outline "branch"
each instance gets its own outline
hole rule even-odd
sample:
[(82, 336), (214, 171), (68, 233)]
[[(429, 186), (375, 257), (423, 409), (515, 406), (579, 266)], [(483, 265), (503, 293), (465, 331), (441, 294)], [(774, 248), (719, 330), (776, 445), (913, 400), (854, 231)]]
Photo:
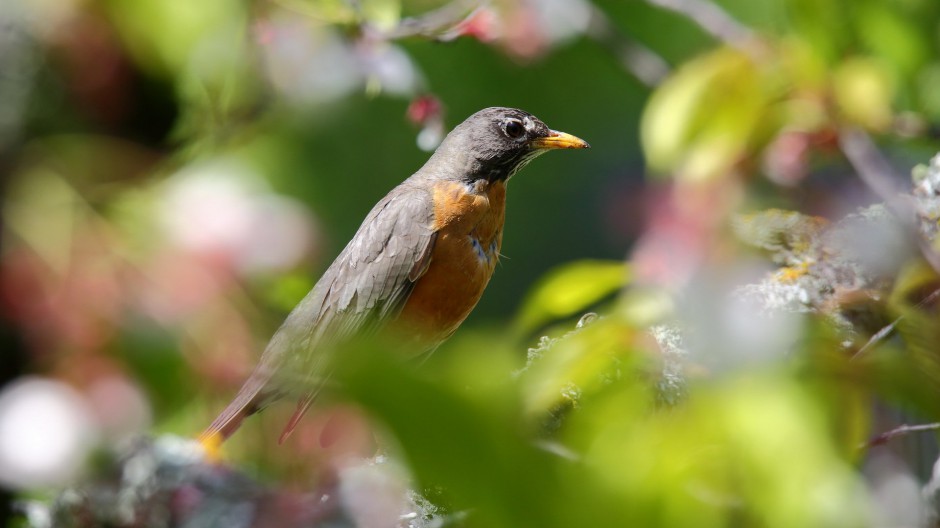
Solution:
[(921, 253), (933, 270), (940, 274), (940, 256), (920, 234), (914, 222), (914, 216), (910, 211), (908, 203), (901, 199), (899, 190), (894, 182), (900, 179), (891, 166), (865, 131), (856, 127), (845, 127), (840, 130), (839, 141), (841, 149), (862, 180), (885, 204), (894, 215), (912, 234), (916, 241)]
[(400, 21), (399, 25), (384, 35), (387, 39), (395, 39), (419, 36), (438, 39), (447, 37), (447, 33), (462, 22), (474, 16), (487, 2), (483, 0), (455, 0), (439, 8), (414, 17), (406, 18)]
[(659, 55), (645, 46), (621, 33), (610, 21), (606, 14), (595, 5), (591, 3), (591, 16), (587, 34), (591, 38), (600, 44), (619, 60), (622, 67), (646, 86), (652, 88), (657, 86), (670, 74), (671, 66)]
[(753, 32), (717, 5), (707, 0), (646, 0), (649, 4), (684, 15), (713, 37), (725, 43), (736, 47), (740, 47), (753, 40)]
[(880, 434), (859, 446), (859, 449), (867, 449), (885, 444), (896, 437), (905, 435), (911, 433), (920, 432), (935, 431), (940, 430), (940, 422), (915, 425), (902, 425), (896, 428)]
[[(870, 338), (869, 341), (851, 356), (850, 361), (855, 360), (868, 350), (891, 334), (897, 325), (904, 318), (903, 314), (889, 324), (883, 327)], [(940, 289), (936, 289), (929, 295), (920, 301), (915, 307), (919, 309), (935, 301), (940, 295)]]

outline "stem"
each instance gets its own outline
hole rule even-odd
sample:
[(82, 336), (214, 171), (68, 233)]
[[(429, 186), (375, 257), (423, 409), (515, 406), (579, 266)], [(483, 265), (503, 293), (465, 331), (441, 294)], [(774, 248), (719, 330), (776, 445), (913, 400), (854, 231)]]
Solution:
[(885, 444), (896, 437), (905, 435), (911, 433), (920, 432), (935, 431), (940, 430), (940, 422), (915, 425), (909, 425), (905, 424), (874, 437), (867, 442), (860, 445), (859, 449), (866, 449)]

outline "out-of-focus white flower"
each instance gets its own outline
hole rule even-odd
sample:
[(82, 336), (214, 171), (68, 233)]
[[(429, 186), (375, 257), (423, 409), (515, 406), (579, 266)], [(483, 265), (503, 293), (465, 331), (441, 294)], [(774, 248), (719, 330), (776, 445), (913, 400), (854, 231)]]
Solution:
[(886, 450), (875, 450), (863, 469), (870, 488), (874, 526), (929, 526), (923, 522), (924, 507), (919, 483), (904, 462)]
[(192, 252), (220, 254), (231, 259), (236, 269), (245, 272), (286, 269), (297, 264), (310, 249), (315, 237), (313, 217), (299, 201), (272, 193), (263, 180), (246, 166), (232, 161), (216, 161), (183, 169), (167, 182), (160, 212), (162, 223), (171, 240)]
[(340, 497), (346, 511), (354, 518), (356, 526), (366, 528), (393, 528), (400, 526), (399, 519), (407, 513), (408, 506), (407, 487), (404, 473), (400, 467), (378, 456), (376, 459), (355, 462), (340, 470)]
[(434, 151), (441, 142), (445, 135), (444, 124), (436, 122), (422, 128), (417, 137), (416, 142), (418, 147), (422, 150), (427, 152)]
[(87, 405), (81, 396), (66, 385), (53, 380), (37, 378), (24, 378), (8, 386), (0, 395), (0, 484), (15, 489), (27, 489), (45, 486), (62, 485), (74, 476), (81, 467), (96, 437), (93, 421)]
[(579, 36), (587, 31), (591, 20), (591, 5), (584, 0), (532, 0), (531, 5), (539, 27), (548, 41), (552, 44), (560, 44)]
[(398, 96), (408, 96), (418, 91), (424, 82), (422, 75), (407, 53), (391, 43), (376, 39), (363, 38), (355, 42), (344, 38), (330, 27), (304, 23), (294, 18), (275, 17), (259, 25), (257, 33), (263, 50), (268, 73), (274, 86), (288, 98), (303, 104), (320, 104), (332, 102), (354, 91), (365, 88)]
[(261, 30), (264, 34), (262, 45), (268, 74), (275, 87), (287, 97), (301, 103), (325, 103), (342, 97), (361, 85), (364, 79), (354, 50), (332, 30), (323, 27), (307, 25), (295, 19), (282, 18), (267, 21)]
[(398, 47), (387, 43), (375, 43), (367, 42), (358, 48), (359, 65), (363, 75), (371, 82), (378, 83), (380, 90), (396, 96), (409, 96), (417, 91), (424, 82), (420, 73), (408, 55)]
[(689, 351), (697, 361), (701, 361), (718, 371), (727, 371), (782, 359), (793, 344), (801, 334), (804, 321), (801, 314), (782, 310), (770, 310), (763, 302), (762, 298), (744, 293), (738, 283), (741, 277), (756, 277), (767, 273), (762, 266), (745, 266), (721, 271), (712, 271), (691, 281), (683, 297), (678, 303), (690, 324), (688, 338)]

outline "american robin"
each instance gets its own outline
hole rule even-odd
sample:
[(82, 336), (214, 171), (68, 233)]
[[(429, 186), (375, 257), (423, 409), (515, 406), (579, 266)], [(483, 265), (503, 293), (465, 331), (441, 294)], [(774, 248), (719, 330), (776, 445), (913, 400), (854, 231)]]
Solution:
[(498, 261), (504, 223), (506, 183), (516, 172), (537, 156), (551, 149), (590, 148), (586, 142), (569, 134), (552, 130), (534, 116), (518, 109), (495, 107), (476, 112), (451, 131), (423, 167), (381, 199), (369, 213), (353, 238), (273, 336), (256, 368), (234, 398), (200, 437), (204, 444), (216, 445), (233, 434), (245, 418), (287, 394), (301, 399), (280, 440), (293, 429), (329, 375), (331, 349), (345, 338), (392, 324), (404, 328), (415, 341), (415, 355), (431, 351), (452, 335), (480, 299)]

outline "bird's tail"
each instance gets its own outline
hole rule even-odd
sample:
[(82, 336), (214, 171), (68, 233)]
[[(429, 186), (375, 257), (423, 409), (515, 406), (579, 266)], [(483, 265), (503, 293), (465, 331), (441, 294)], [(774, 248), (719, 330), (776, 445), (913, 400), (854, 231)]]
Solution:
[(199, 436), (198, 440), (208, 451), (213, 452), (240, 427), (244, 419), (260, 410), (269, 398), (264, 395), (263, 389), (267, 382), (267, 376), (259, 376), (257, 370), (245, 383), (235, 397), (217, 417)]

